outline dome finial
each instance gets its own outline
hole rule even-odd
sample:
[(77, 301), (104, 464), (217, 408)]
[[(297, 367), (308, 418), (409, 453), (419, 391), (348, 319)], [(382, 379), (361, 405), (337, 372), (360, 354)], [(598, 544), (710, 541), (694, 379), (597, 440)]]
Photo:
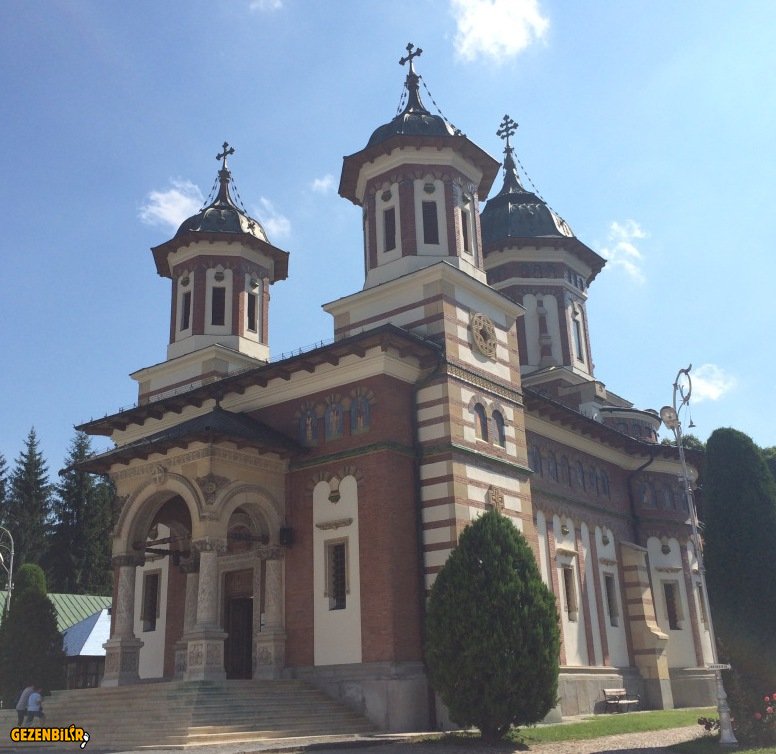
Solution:
[(231, 178), (231, 174), (227, 166), (227, 157), (235, 153), (235, 149), (229, 145), (225, 140), (222, 146), (223, 151), (215, 157), (218, 160), (222, 160), (222, 166), (218, 173), (219, 181), (219, 192), (216, 201), (227, 202), (225, 203), (232, 204), (229, 194), (229, 183)]
[(508, 115), (506, 113), (496, 133), (496, 135), (505, 141), (504, 175), (505, 179), (501, 193), (524, 190), (520, 182), (519, 177), (513, 155), (514, 149), (510, 144), (510, 137), (514, 135), (518, 127), (518, 123)]
[(406, 48), (409, 54), (399, 59), (400, 66), (409, 63), (409, 69), (405, 83), (408, 93), (408, 100), (404, 112), (428, 112), (420, 99), (419, 84), (420, 78), (415, 71), (413, 62), (414, 58), (419, 57), (423, 51), (420, 47), (416, 48), (412, 43), (408, 43)]
[(227, 170), (227, 157), (235, 153), (235, 149), (229, 145), (227, 141), (224, 141), (222, 148), (223, 149), (222, 153), (217, 155), (215, 159), (222, 160), (222, 170)]

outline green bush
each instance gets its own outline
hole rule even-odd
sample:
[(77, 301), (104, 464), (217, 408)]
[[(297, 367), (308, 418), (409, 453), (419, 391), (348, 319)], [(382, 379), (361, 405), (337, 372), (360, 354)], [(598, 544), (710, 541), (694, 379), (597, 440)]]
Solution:
[(560, 637), (554, 596), (542, 581), (531, 549), (511, 521), (492, 510), (483, 515), (462, 533), (459, 543), (439, 573), (431, 591), (427, 614), (426, 659), (431, 683), (447, 707), (453, 720), (463, 726), (476, 725), (486, 742), (500, 740), (510, 727), (532, 724), (541, 720), (557, 703)]

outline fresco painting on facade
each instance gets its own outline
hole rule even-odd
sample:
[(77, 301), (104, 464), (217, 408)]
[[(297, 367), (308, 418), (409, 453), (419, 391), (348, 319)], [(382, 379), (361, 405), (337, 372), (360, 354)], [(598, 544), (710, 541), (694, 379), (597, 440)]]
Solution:
[(586, 305), (589, 289), (605, 260), (576, 237), (567, 222), (520, 182), (512, 142), (518, 125), (507, 116), (497, 131), (504, 140), (503, 185), (488, 201), (500, 163), (422, 103), (417, 70), (421, 50), (410, 47), (405, 109), (372, 133), (364, 148), (344, 158), (339, 193), (363, 210), (365, 277), (363, 290), (324, 305), (333, 318), (334, 341), (277, 361), (270, 360), (268, 287), (287, 278), (289, 257), (232, 197), (230, 161), (246, 158), (224, 143), (215, 199), (152, 252), (158, 273), (171, 281), (168, 359), (136, 372), (138, 405), (81, 427), (87, 432), (111, 436), (116, 447), (84, 463), (85, 469), (110, 475), (116, 486), (117, 523), (113, 535), (115, 609), (103, 685), (118, 685), (153, 678), (206, 679), (299, 677), (309, 680), (364, 712), (379, 726), (401, 731), (427, 726), (431, 719), (421, 645), (424, 595), (469, 522), (494, 507), (524, 533), (557, 600), (562, 635), (559, 715), (601, 710), (604, 688), (626, 688), (652, 707), (707, 704), (713, 695), (705, 601), (685, 515), (677, 500), (677, 449), (656, 444), (660, 419), (610, 391), (595, 377)]

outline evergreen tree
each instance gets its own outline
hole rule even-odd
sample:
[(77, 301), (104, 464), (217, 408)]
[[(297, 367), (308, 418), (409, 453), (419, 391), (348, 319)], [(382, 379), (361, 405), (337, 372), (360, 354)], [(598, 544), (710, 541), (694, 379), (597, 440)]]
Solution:
[(744, 686), (761, 693), (771, 693), (776, 671), (776, 655), (773, 651), (773, 628), (776, 623), (776, 581), (772, 575), (773, 543), (776, 539), (776, 486), (761, 453), (749, 437), (733, 429), (717, 429), (708, 440), (704, 481), (704, 551), (709, 593), (717, 636), (726, 655), (739, 674)]
[(426, 658), (431, 683), (449, 709), (452, 719), (459, 724), (477, 726), (486, 742), (500, 740), (510, 727), (535, 723), (542, 719), (557, 703), (560, 639), (555, 599), (542, 580), (531, 549), (510, 520), (491, 510), (463, 531), (458, 545), (446, 562), (433, 585), (428, 605)]
[(74, 593), (107, 594), (111, 591), (110, 546), (112, 484), (74, 467), (92, 455), (90, 437), (79, 431), (71, 443), (53, 502), (54, 522), (48, 557), (46, 561), (52, 591)]
[(15, 561), (20, 564), (41, 562), (45, 554), (50, 521), (50, 488), (45, 461), (39, 449), (37, 436), (33, 427), (29, 433), (23, 450), (17, 460), (9, 481), (7, 493), (5, 525), (13, 534), (15, 545)]
[(62, 637), (58, 630), (55, 608), (46, 595), (45, 578), (39, 566), (25, 563), (19, 570), (11, 600), (10, 611), (0, 630), (0, 694), (6, 705), (12, 704), (23, 687), (29, 683), (39, 685), (47, 690), (63, 688), (65, 657), (62, 646)]

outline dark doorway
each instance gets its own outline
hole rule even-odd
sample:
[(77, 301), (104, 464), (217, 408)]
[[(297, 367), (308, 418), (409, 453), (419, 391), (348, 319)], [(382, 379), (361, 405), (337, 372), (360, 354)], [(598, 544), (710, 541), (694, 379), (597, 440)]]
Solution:
[(225, 629), (228, 634), (225, 644), (225, 666), (227, 679), (252, 679), (252, 645), (253, 623), (253, 600), (248, 597), (232, 597), (227, 599)]

